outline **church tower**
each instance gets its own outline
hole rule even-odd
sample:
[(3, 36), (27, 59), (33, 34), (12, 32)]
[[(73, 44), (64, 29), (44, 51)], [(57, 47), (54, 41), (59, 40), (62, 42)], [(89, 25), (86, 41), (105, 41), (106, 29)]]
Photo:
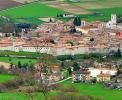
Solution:
[(111, 21), (113, 24), (117, 24), (117, 18), (116, 14), (112, 14), (111, 17)]

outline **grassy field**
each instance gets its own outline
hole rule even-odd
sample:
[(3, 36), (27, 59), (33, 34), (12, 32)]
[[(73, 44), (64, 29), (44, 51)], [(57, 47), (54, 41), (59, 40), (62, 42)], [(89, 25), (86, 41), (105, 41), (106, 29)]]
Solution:
[[(81, 1), (76, 3), (68, 2), (67, 1), (67, 0), (66, 1), (66, 3), (72, 4), (70, 5), (74, 5), (81, 8), (82, 9), (87, 10), (91, 12), (91, 14), (84, 14), (86, 15), (81, 14), (81, 17), (84, 17), (82, 18), (88, 21), (92, 21), (99, 20), (106, 21), (110, 19), (111, 14), (113, 14), (122, 15), (122, 8), (121, 4), (122, 6), (122, 1), (120, 0), (79, 0)], [(96, 14), (94, 15), (93, 13), (100, 13), (96, 15)]]
[(88, 95), (95, 97), (99, 97), (103, 99), (104, 100), (122, 100), (122, 94), (121, 96), (122, 92), (121, 90), (111, 90), (106, 88), (101, 84), (93, 84), (79, 83), (71, 83), (71, 80), (69, 80), (62, 83), (66, 86), (69, 86), (71, 84), (75, 86), (79, 91), (81, 94)]
[[(28, 94), (22, 93), (0, 93), (0, 100), (31, 100)], [(35, 100), (44, 100), (44, 97), (42, 93), (35, 93), (34, 95), (33, 93), (34, 99)], [(57, 94), (57, 92), (53, 91), (54, 92), (50, 92), (48, 95), (48, 97), (49, 97), (53, 96)]]
[[(31, 65), (29, 64), (34, 64), (38, 63), (38, 60), (36, 59), (22, 58), (8, 57), (0, 57), (0, 62), (3, 62), (12, 63), (16, 65), (17, 65), (20, 60), (21, 64), (26, 64)], [(47, 60), (42, 60), (42, 62), (47, 64), (50, 65), (55, 65), (59, 64), (59, 61), (57, 59), (53, 58), (49, 58), (51, 57), (47, 58)]]
[[(101, 100), (122, 100), (122, 91), (120, 90), (113, 90), (107, 89), (101, 84), (93, 84), (77, 83), (71, 83), (71, 80), (67, 80), (69, 81), (66, 81), (60, 84), (63, 84), (64, 86), (68, 86), (72, 84), (73, 85), (79, 90), (79, 92), (75, 92), (75, 94), (81, 95), (92, 96), (96, 98), (101, 98)], [(0, 100), (14, 100), (12, 99), (17, 100), (29, 100), (29, 98), (27, 94), (21, 93), (0, 93)], [(41, 99), (42, 100), (43, 100), (43, 95), (40, 93), (36, 93), (35, 95), (34, 93), (34, 98), (35, 96), (34, 100), (39, 100), (40, 97)], [(48, 97), (57, 95), (59, 93), (55, 91), (51, 91), (50, 93), (49, 91)]]
[(6, 56), (4, 55), (10, 56), (8, 55), (17, 56), (23, 56), (36, 57), (44, 55), (42, 56), (48, 56), (48, 54), (44, 53), (39, 53), (41, 54), (34, 52), (21, 52), (7, 51), (0, 51), (0, 56)]
[[(82, 8), (87, 9), (95, 9), (108, 8), (121, 7), (122, 3), (122, 1), (120, 0), (80, 0), (80, 2), (74, 3), (73, 4)], [(70, 1), (70, 3), (71, 3), (71, 2)]]
[(44, 17), (51, 16), (55, 16), (59, 13), (63, 13), (64, 11), (51, 7), (48, 6), (44, 4), (42, 4), (39, 2), (35, 2), (21, 6), (12, 8), (6, 10), (0, 11), (0, 15), (9, 16), (13, 18), (35, 18)]
[[(80, 11), (82, 15), (80, 16), (84, 17), (85, 20), (89, 21), (100, 20), (105, 21), (109, 19), (111, 14), (114, 13), (119, 14), (117, 15), (122, 15), (122, 6), (121, 8), (122, 3), (121, 0), (81, 0), (80, 2), (74, 3), (67, 1), (69, 0), (65, 0), (63, 1), (58, 1), (55, 3), (54, 1), (54, 5), (58, 6), (57, 5), (57, 4), (64, 5), (63, 11), (62, 9), (61, 11), (61, 7), (52, 7), (47, 5), (52, 5), (49, 2), (45, 4), (38, 2), (34, 2), (27, 4), (22, 5), (24, 6), (20, 6), (12, 8), (11, 8), (1, 11), (0, 10), (0, 15), (6, 16), (11, 18), (12, 20), (13, 18), (12, 22), (21, 23), (41, 24), (44, 22), (40, 20), (37, 18), (44, 17), (52, 17), (65, 12), (67, 8), (68, 7), (69, 10), (71, 5), (71, 9), (77, 9), (75, 12)], [(89, 14), (83, 14), (85, 10)], [(92, 13), (96, 13), (96, 12), (101, 14), (95, 15)], [(68, 6), (66, 6), (67, 4)], [(73, 5), (73, 8), (72, 7)], [(79, 13), (78, 14), (79, 16)]]
[(37, 24), (41, 24), (44, 22), (42, 21), (37, 18), (44, 17), (50, 17), (55, 16), (59, 13), (60, 15), (60, 13), (64, 13), (64, 11), (53, 7), (51, 7), (47, 5), (43, 4), (39, 2), (32, 2), (32, 3), (21, 5), (23, 6), (19, 6), (15, 7), (0, 11), (0, 15), (10, 17), (12, 21), (12, 22), (19, 23), (24, 23)]
[(33, 64), (37, 63), (37, 60), (36, 59), (32, 59), (22, 58), (16, 58), (4, 57), (0, 57), (0, 62), (3, 62), (12, 63), (16, 65), (18, 64), (18, 60), (19, 61), (23, 64), (28, 64), (32, 63)]
[(114, 8), (109, 8), (99, 9), (95, 9), (89, 10), (94, 13), (99, 13), (97, 14), (90, 14), (80, 15), (82, 18), (88, 21), (93, 21), (97, 20), (106, 21), (110, 20), (111, 16), (111, 14), (115, 14), (120, 15), (122, 16), (122, 7), (118, 7)]
[[(8, 75), (0, 74), (0, 83), (3, 83), (15, 78), (17, 76), (12, 75)], [(1, 99), (0, 98), (0, 100), (1, 100)]]

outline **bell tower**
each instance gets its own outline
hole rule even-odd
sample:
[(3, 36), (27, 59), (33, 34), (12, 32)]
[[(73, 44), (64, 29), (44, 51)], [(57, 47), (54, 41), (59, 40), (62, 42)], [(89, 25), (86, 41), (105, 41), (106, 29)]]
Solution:
[(111, 21), (113, 24), (117, 24), (117, 18), (116, 14), (112, 14), (111, 17)]

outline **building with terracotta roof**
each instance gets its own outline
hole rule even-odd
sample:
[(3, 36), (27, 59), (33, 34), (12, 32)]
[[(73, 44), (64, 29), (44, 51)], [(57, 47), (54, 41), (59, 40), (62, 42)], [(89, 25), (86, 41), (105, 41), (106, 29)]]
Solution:
[(102, 73), (98, 75), (97, 76), (96, 78), (98, 82), (104, 82), (112, 80), (111, 79), (111, 75), (109, 74), (102, 74)]

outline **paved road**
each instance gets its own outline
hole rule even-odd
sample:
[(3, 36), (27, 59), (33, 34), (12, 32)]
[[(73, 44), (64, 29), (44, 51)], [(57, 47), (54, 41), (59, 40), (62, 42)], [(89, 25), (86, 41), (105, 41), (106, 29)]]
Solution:
[(60, 81), (49, 84), (49, 86), (52, 85), (56, 84), (61, 83), (72, 78), (73, 77), (69, 77)]

